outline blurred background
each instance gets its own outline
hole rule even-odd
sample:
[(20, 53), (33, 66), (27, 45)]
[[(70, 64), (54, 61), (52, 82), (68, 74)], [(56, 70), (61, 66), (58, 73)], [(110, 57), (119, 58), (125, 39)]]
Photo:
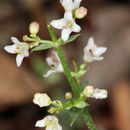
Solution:
[[(41, 130), (34, 126), (36, 121), (43, 118), (47, 113), (47, 109), (38, 107), (32, 103), (33, 96), (35, 92), (48, 92), (53, 99), (62, 99), (63, 102), (65, 92), (70, 91), (68, 83), (64, 75), (62, 74), (54, 74), (45, 79), (42, 76), (49, 68), (44, 59), (51, 53), (51, 49), (45, 51), (32, 53), (29, 58), (25, 58), (21, 68), (16, 68), (15, 56), (5, 52), (3, 48), (5, 45), (12, 44), (10, 38), (12, 36), (16, 36), (22, 42), (22, 35), (29, 34), (28, 27), (32, 21), (36, 21), (40, 23), (40, 29), (39, 36), (44, 39), (50, 39), (46, 26), (47, 23), (54, 19), (58, 19), (63, 16), (64, 10), (58, 0), (0, 0), (0, 130)], [(88, 108), (90, 112), (98, 130), (130, 130), (130, 104), (129, 100), (130, 96), (130, 0), (83, 0), (81, 5), (87, 7), (88, 11), (88, 15), (83, 20), (77, 20), (77, 23), (81, 25), (82, 29), (81, 36), (74, 42), (63, 47), (64, 53), (71, 69), (72, 69), (72, 59), (75, 59), (79, 66), (82, 63), (83, 49), (87, 43), (88, 38), (92, 35), (99, 46), (106, 46), (108, 49), (107, 53), (104, 55), (105, 59), (100, 62), (95, 62), (88, 65), (88, 72), (82, 79), (82, 81), (87, 80), (95, 87), (107, 89), (109, 94), (107, 99), (102, 100), (91, 99), (87, 102), (91, 105)], [(79, 119), (71, 129), (70, 124), (70, 116), (66, 111), (60, 115), (60, 124), (62, 124), (64, 130), (88, 130), (83, 120)], [(55, 30), (58, 36), (60, 35), (60, 31)]]

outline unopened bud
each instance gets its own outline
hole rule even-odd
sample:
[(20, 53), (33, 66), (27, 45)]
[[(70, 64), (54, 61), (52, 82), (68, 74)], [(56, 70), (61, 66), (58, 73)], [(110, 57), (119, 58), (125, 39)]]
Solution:
[(68, 101), (69, 100), (72, 98), (72, 93), (71, 92), (67, 92), (65, 95), (65, 97)]
[(86, 86), (83, 91), (84, 96), (89, 97), (91, 97), (93, 95), (94, 91), (95, 90), (93, 86)]
[(83, 7), (78, 8), (75, 12), (75, 17), (79, 19), (80, 19), (84, 18), (87, 14), (87, 9)]
[(34, 36), (38, 33), (39, 29), (39, 23), (35, 22), (32, 22), (29, 27), (29, 30), (32, 36)]
[(23, 36), (23, 41), (27, 41), (28, 40), (28, 36), (26, 35)]
[(52, 107), (47, 111), (51, 114), (54, 114), (56, 109)]

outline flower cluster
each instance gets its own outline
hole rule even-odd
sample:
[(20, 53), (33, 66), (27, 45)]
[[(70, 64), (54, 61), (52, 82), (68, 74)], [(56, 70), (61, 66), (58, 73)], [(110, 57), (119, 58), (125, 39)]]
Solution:
[(51, 68), (51, 70), (50, 70), (44, 75), (42, 76), (47, 77), (53, 73), (58, 72), (64, 72), (63, 68), (57, 53), (56, 51), (52, 51), (53, 56), (52, 57), (48, 57), (46, 60), (48, 64)]
[(43, 119), (36, 122), (35, 126), (38, 127), (46, 127), (46, 130), (62, 130), (62, 128), (58, 122), (58, 120), (56, 116), (49, 115), (47, 116)]
[(75, 19), (78, 18), (84, 18), (87, 13), (87, 9), (83, 8), (84, 7), (80, 8), (79, 7), (82, 0), (60, 0), (61, 3), (65, 10), (64, 17), (64, 18), (57, 20), (53, 20), (51, 23), (51, 25), (57, 29), (61, 29), (62, 30), (61, 35), (61, 36), (63, 40), (64, 41), (68, 40), (71, 33), (74, 32), (79, 32), (81, 31), (81, 27), (77, 24), (76, 25)]
[(84, 96), (89, 97), (91, 97), (97, 99), (102, 99), (107, 98), (107, 91), (103, 89), (102, 90), (97, 88), (95, 88), (92, 86), (86, 86), (83, 91)]
[(24, 57), (28, 57), (29, 55), (29, 45), (25, 42), (21, 42), (15, 37), (11, 37), (11, 39), (14, 44), (15, 45), (7, 46), (4, 48), (7, 52), (14, 54), (17, 54), (16, 61), (18, 68), (20, 66), (22, 62)]
[(83, 56), (84, 61), (89, 63), (95, 61), (100, 61), (104, 59), (104, 58), (100, 56), (107, 51), (107, 48), (105, 47), (97, 47), (97, 46), (94, 41), (93, 37), (90, 37), (86, 46), (84, 49), (84, 58)]
[[(14, 44), (12, 45), (5, 46), (4, 49), (8, 52), (13, 54), (17, 54), (16, 60), (17, 66), (18, 67), (20, 67), (24, 57), (28, 57), (29, 55), (29, 47), (30, 49), (32, 45), (26, 42), (21, 42), (15, 37), (11, 37), (11, 39)], [(29, 29), (30, 33), (30, 35), (32, 38), (36, 38), (36, 34), (38, 33), (39, 29), (39, 24), (36, 22), (32, 22), (30, 25)], [(23, 39), (25, 38), (24, 36)]]
[[(62, 128), (58, 122), (58, 118), (55, 116), (53, 115), (49, 115), (47, 116), (43, 119), (36, 122), (35, 126), (38, 127), (46, 127), (47, 130), (62, 130)], [(41, 107), (49, 106), (49, 105), (53, 104), (53, 102), (49, 96), (45, 93), (36, 93), (34, 96), (33, 103)]]
[[(81, 114), (81, 113), (86, 114), (88, 120), (92, 120), (90, 114), (89, 116), (88, 112), (83, 113), (84, 110), (87, 111), (87, 109), (85, 109), (88, 105), (86, 101), (88, 98), (103, 99), (107, 98), (107, 91), (108, 90), (95, 88), (87, 83), (88, 84), (81, 83), (80, 79), (87, 71), (86, 66), (87, 68), (87, 64), (96, 61), (100, 61), (104, 59), (105, 58), (101, 55), (103, 54), (107, 51), (107, 47), (98, 47), (95, 43), (93, 37), (90, 37), (87, 44), (84, 49), (83, 60), (83, 64), (81, 64), (79, 68), (75, 61), (73, 61), (74, 68), (74, 72), (70, 71), (64, 57), (61, 47), (61, 45), (74, 41), (79, 35), (80, 34), (71, 35), (72, 31), (77, 33), (81, 31), (81, 27), (76, 23), (76, 19), (80, 19), (85, 17), (87, 14), (87, 9), (83, 7), (80, 7), (82, 0), (60, 0), (61, 5), (63, 6), (65, 11), (64, 16), (64, 17), (58, 20), (52, 20), (48, 26), (47, 26), (51, 36), (52, 40), (42, 40), (37, 34), (39, 31), (39, 24), (36, 22), (32, 22), (29, 27), (30, 35), (30, 36), (25, 35), (24, 37), (23, 35), (23, 42), (20, 42), (17, 38), (13, 37), (11, 37), (11, 39), (14, 44), (9, 46), (4, 46), (6, 47), (4, 49), (8, 52), (13, 54), (17, 54), (16, 58), (16, 62), (18, 67), (20, 66), (22, 62), (24, 57), (28, 57), (29, 55), (29, 49), (32, 49), (31, 52), (35, 51), (39, 51), (55, 47), (57, 51), (52, 51), (52, 55), (45, 59), (47, 63), (51, 69), (46, 72), (47, 73), (42, 76), (45, 77), (45, 78), (56, 72), (64, 73), (66, 76), (73, 92), (74, 93), (68, 92), (65, 95), (65, 99), (68, 100), (64, 103), (63, 103), (59, 100), (57, 100), (53, 101), (46, 93), (36, 93), (34, 96), (33, 103), (39, 106), (40, 107), (46, 107), (51, 106), (48, 111), (49, 115), (48, 115), (43, 119), (36, 122), (35, 126), (38, 127), (46, 127), (46, 130), (62, 130), (62, 128), (60, 124), (59, 123), (57, 115), (63, 110), (66, 109), (71, 112), (75, 112), (73, 109), (76, 109), (76, 115), (73, 117), (71, 125), (72, 125)], [(52, 29), (52, 26), (57, 29), (63, 30), (61, 32), (61, 36), (57, 39)], [(88, 126), (94, 130), (95, 129), (93, 124), (89, 122), (87, 122)]]

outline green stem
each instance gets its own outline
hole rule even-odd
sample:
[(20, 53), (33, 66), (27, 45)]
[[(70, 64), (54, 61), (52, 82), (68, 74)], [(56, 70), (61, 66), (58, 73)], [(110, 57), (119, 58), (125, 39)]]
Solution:
[(54, 43), (58, 42), (57, 41), (56, 35), (55, 34), (52, 29), (51, 25), (47, 25), (49, 32)]
[[(64, 69), (65, 74), (70, 84), (72, 90), (76, 97), (79, 97), (79, 93), (75, 85), (75, 83), (71, 75), (70, 71), (66, 62), (64, 56), (62, 52), (62, 50), (60, 46), (60, 45), (57, 44), (56, 48), (58, 53), (58, 55), (62, 64), (62, 65)], [(54, 43), (60, 42), (57, 40), (57, 39), (55, 34), (52, 29), (51, 25), (49, 25), (47, 26), (50, 33), (52, 39)]]
[(81, 101), (85, 100), (85, 97), (79, 97), (78, 99), (72, 102), (70, 101), (64, 104), (62, 104), (64, 105), (58, 108), (57, 107), (57, 111), (59, 111), (59, 112), (64, 109), (66, 109), (72, 107), (77, 104)]
[(66, 62), (64, 56), (62, 52), (62, 50), (59, 44), (56, 48), (60, 59), (63, 67), (64, 69), (65, 74), (70, 84), (71, 88), (77, 98), (79, 95), (79, 93), (75, 85), (75, 83), (71, 75), (70, 71)]
[(53, 44), (53, 41), (45, 40), (40, 40), (39, 42), (43, 44)]
[[(80, 92), (80, 80), (78, 75), (75, 76), (75, 77), (78, 89)], [(71, 61), (73, 62), (74, 69), (75, 67), (75, 72), (78, 73), (79, 69), (78, 71), (78, 67), (75, 61)]]
[(91, 130), (96, 130), (95, 126), (91, 117), (91, 116), (88, 111), (86, 107), (83, 112), (85, 114), (83, 115), (87, 125), (89, 126), (87, 127)]
[[(68, 66), (66, 62), (61, 48), (60, 45), (57, 44), (56, 48), (58, 53), (59, 59), (60, 57), (60, 60), (64, 69), (65, 74), (70, 84), (72, 90), (76, 97), (79, 97), (79, 92), (76, 87), (75, 84), (75, 83), (72, 77)], [(91, 130), (96, 130), (95, 126), (94, 125), (90, 115), (88, 111), (87, 112), (87, 107), (83, 112), (84, 114), (84, 118), (85, 116), (86, 122), (87, 124), (90, 129)], [(53, 31), (51, 26), (49, 25), (48, 24), (48, 29), (50, 33), (52, 39), (54, 43), (57, 43), (58, 42), (54, 32)], [(63, 107), (60, 108), (60, 110), (63, 109), (68, 108), (69, 105), (73, 103), (69, 102), (68, 104), (64, 104)], [(78, 98), (81, 100), (84, 100), (82, 99)]]

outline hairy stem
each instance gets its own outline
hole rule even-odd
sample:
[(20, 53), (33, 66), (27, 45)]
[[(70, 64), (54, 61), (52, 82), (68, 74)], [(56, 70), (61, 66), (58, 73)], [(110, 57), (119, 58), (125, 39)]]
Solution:
[[(76, 82), (77, 83), (78, 91), (80, 91), (80, 80), (79, 76), (75, 76)], [(75, 67), (75, 72), (78, 73), (79, 69), (78, 71), (78, 67), (75, 61), (71, 61), (73, 62), (74, 69)]]
[(95, 126), (91, 117), (91, 116), (88, 111), (86, 107), (83, 112), (83, 114), (85, 121), (88, 126), (89, 129), (92, 130), (96, 130)]
[(64, 56), (62, 52), (62, 50), (59, 44), (56, 48), (60, 59), (63, 67), (64, 69), (65, 74), (70, 84), (72, 90), (76, 97), (80, 96), (79, 95), (79, 93), (77, 89), (74, 81), (71, 75), (70, 71), (66, 62)]
[[(72, 77), (68, 66), (64, 57), (62, 50), (60, 46), (60, 44), (57, 44), (56, 49), (58, 53), (58, 55), (62, 64), (62, 65), (64, 69), (65, 74), (68, 80), (72, 90), (76, 97), (77, 97), (81, 96), (79, 94), (79, 92)], [(90, 130), (96, 130), (96, 129), (94, 125), (91, 117), (87, 109), (87, 108), (83, 111), (84, 115), (84, 116), (86, 120), (86, 122)], [(50, 33), (52, 39), (54, 43), (59, 43), (58, 42), (54, 32), (53, 31), (51, 26), (49, 25), (48, 24), (48, 29)], [(69, 107), (67, 106), (71, 104), (65, 104), (64, 108)]]

